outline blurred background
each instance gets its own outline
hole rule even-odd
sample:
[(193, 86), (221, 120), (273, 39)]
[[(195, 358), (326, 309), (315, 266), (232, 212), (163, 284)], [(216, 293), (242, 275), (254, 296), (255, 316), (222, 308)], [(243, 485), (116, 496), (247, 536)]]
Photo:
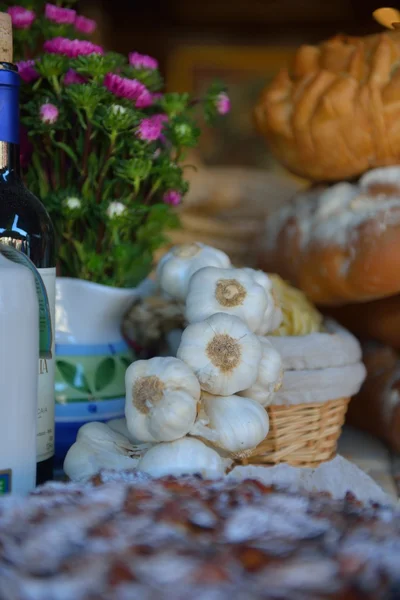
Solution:
[(158, 59), (168, 89), (175, 91), (187, 91), (199, 93), (212, 79), (219, 78), (227, 83), (232, 103), (232, 110), (219, 129), (206, 130), (201, 143), (201, 160), (211, 166), (244, 166), (281, 171), (266, 149), (264, 141), (254, 133), (251, 112), (262, 87), (270, 80), (280, 67), (288, 63), (295, 48), (303, 43), (314, 43), (340, 32), (352, 35), (358, 35), (382, 30), (372, 18), (372, 11), (380, 6), (375, 0), (188, 0), (81, 0), (79, 10), (98, 21), (97, 41), (107, 48), (126, 54), (133, 50), (152, 55)]

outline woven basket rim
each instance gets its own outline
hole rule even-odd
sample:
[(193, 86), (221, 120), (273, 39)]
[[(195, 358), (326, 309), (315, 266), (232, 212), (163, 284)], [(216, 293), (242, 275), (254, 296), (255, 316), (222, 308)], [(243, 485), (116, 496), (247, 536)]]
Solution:
[(307, 403), (292, 405), (271, 405), (266, 408), (270, 422), (270, 429), (267, 437), (255, 448), (250, 457), (241, 460), (239, 464), (274, 465), (284, 462), (294, 466), (315, 467), (322, 463), (332, 459), (336, 454), (337, 442), (341, 432), (350, 398), (344, 397), (321, 403)]

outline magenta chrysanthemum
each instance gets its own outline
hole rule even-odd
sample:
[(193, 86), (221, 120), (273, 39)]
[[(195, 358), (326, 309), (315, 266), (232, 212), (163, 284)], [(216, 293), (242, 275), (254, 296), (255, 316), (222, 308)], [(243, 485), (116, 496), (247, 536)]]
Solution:
[(91, 19), (87, 18), (83, 16), (77, 16), (74, 23), (76, 30), (84, 34), (88, 35), (92, 34), (95, 30), (97, 26), (95, 21)]
[(45, 17), (49, 20), (58, 24), (74, 24), (76, 16), (76, 11), (72, 9), (64, 8), (48, 3), (47, 3), (45, 7)]
[(217, 112), (222, 115), (228, 114), (231, 108), (231, 104), (230, 100), (228, 96), (225, 92), (222, 92), (217, 96), (216, 103)]
[(42, 122), (48, 124), (54, 124), (57, 120), (59, 115), (59, 111), (57, 107), (53, 104), (49, 103), (44, 103), (40, 108), (40, 117)]
[(147, 55), (143, 55), (137, 52), (129, 53), (129, 62), (134, 68), (141, 69), (149, 69), (154, 70), (158, 68), (158, 61), (155, 59)]
[(144, 84), (136, 80), (128, 79), (112, 73), (108, 73), (104, 79), (104, 84), (106, 88), (116, 96), (128, 99), (134, 102), (137, 108), (146, 108), (152, 104), (152, 96), (151, 94)]
[(26, 61), (19, 61), (17, 64), (18, 72), (21, 78), (24, 82), (29, 83), (38, 79), (39, 75), (35, 68), (35, 60), (28, 60)]
[(81, 84), (86, 83), (87, 80), (82, 76), (72, 69), (69, 69), (65, 75), (63, 81), (65, 85), (77, 84)]
[(182, 199), (182, 197), (180, 193), (176, 190), (169, 190), (164, 194), (163, 199), (164, 203), (174, 206), (176, 206), (180, 204)]
[(45, 42), (43, 47), (45, 51), (54, 54), (61, 54), (71, 58), (75, 58), (82, 55), (99, 54), (104, 54), (103, 48), (88, 41), (82, 40), (71, 40), (67, 38), (57, 37)]
[(29, 29), (36, 17), (34, 11), (25, 8), (21, 6), (13, 6), (8, 8), (7, 12), (11, 17), (13, 27), (17, 29)]
[(161, 137), (162, 129), (165, 121), (168, 120), (167, 115), (155, 115), (144, 119), (143, 118), (138, 127), (137, 133), (139, 138), (145, 141), (155, 141)]

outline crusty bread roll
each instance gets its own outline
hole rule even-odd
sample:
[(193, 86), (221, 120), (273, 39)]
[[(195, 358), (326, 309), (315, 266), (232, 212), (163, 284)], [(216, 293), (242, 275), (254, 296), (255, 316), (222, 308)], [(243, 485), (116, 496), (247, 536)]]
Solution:
[(348, 410), (347, 422), (382, 439), (396, 452), (400, 452), (400, 357), (395, 351), (387, 346), (374, 343), (368, 343), (363, 345), (363, 358), (367, 371), (367, 377), (359, 393), (353, 398)]
[(371, 168), (400, 163), (400, 30), (385, 33), (361, 38), (339, 35), (317, 46), (301, 46), (297, 52), (291, 70), (283, 69), (263, 92), (254, 112), (259, 131), (265, 136), (269, 147), (280, 162), (297, 175), (316, 181), (339, 181), (357, 176)]
[(330, 315), (340, 322), (348, 329), (357, 335), (361, 339), (374, 339), (395, 349), (400, 350), (400, 295), (396, 295), (391, 297), (360, 304), (354, 304), (341, 307), (330, 307), (328, 310)]
[(361, 177), (358, 183), (340, 183), (330, 187), (320, 186), (301, 193), (289, 204), (283, 207), (268, 219), (259, 260), (260, 265), (266, 272), (276, 272), (304, 291), (313, 302), (320, 305), (341, 305), (349, 303), (365, 302), (400, 293), (400, 166), (372, 170)]

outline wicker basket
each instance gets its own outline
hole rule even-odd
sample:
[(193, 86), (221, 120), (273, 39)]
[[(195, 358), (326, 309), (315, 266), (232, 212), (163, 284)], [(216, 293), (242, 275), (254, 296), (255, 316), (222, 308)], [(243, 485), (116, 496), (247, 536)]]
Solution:
[(287, 406), (275, 405), (267, 407), (270, 424), (270, 429), (267, 438), (256, 448), (251, 456), (237, 461), (243, 465), (248, 464), (273, 465), (284, 462), (296, 467), (314, 467), (333, 458), (336, 453), (337, 441), (341, 432), (350, 398), (342, 398), (322, 403), (303, 404)]

